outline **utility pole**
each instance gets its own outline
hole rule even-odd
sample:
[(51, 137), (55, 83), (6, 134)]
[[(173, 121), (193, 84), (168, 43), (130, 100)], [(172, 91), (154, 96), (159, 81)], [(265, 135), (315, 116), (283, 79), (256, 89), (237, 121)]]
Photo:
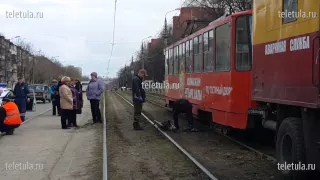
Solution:
[[(35, 69), (35, 60), (33, 55), (32, 57), (32, 84), (36, 83), (35, 82), (34, 76), (35, 72), (34, 67)], [(28, 54), (31, 55), (27, 58), (30, 60), (30, 56), (32, 55)]]
[(142, 69), (144, 69), (144, 46), (143, 48), (144, 45), (142, 41), (141, 50), (141, 56), (142, 60), (141, 58), (142, 64)]
[(5, 63), (5, 81), (7, 84), (7, 53), (8, 55), (7, 51), (7, 47), (8, 43), (7, 45), (8, 42), (5, 38), (4, 40), (4, 44), (5, 48), (4, 49), (5, 53), (4, 51)]

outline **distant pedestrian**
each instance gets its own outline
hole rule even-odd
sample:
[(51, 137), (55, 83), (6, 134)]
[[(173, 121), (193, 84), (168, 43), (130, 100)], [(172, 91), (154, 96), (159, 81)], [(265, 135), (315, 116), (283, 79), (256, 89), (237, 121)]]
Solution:
[(86, 94), (87, 98), (90, 102), (91, 106), (92, 117), (93, 119), (93, 123), (98, 123), (96, 122), (102, 123), (102, 121), (100, 107), (99, 103), (101, 99), (101, 97), (104, 91), (104, 83), (102, 80), (98, 79), (97, 73), (96, 72), (92, 72), (94, 73), (91, 73), (91, 79), (87, 87)]
[(51, 98), (52, 104), (53, 109), (52, 114), (53, 115), (55, 116), (58, 111), (58, 115), (60, 115), (60, 110), (59, 106), (60, 102), (57, 102), (61, 100), (58, 98), (59, 94), (58, 87), (58, 81), (54, 79), (52, 81), (52, 85), (50, 89)]
[(136, 130), (143, 130), (143, 129), (140, 125), (141, 114), (143, 105), (144, 101), (145, 103), (145, 98), (146, 98), (144, 89), (142, 87), (143, 78), (146, 76), (147, 76), (147, 74), (146, 70), (142, 69), (141, 69), (137, 75), (133, 78), (132, 89), (132, 95), (134, 107), (134, 117), (133, 128)]
[(15, 85), (13, 93), (14, 93), (15, 97), (15, 102), (19, 109), (20, 114), (22, 122), (26, 121), (25, 120), (26, 111), (27, 107), (27, 102), (31, 100), (28, 97), (28, 95), (30, 92), (28, 88), (28, 85), (22, 81), (22, 78), (19, 78), (18, 81), (19, 82)]
[(71, 85), (71, 81), (70, 77), (66, 77), (66, 76), (61, 79), (61, 84), (62, 84), (59, 89), (60, 100), (61, 112), (61, 125), (62, 129), (69, 129), (69, 127), (67, 125), (67, 119), (68, 121), (68, 125), (71, 120), (72, 122), (73, 101), (72, 92), (70, 88), (68, 87)]
[(173, 114), (174, 124), (175, 128), (172, 130), (177, 132), (180, 129), (178, 120), (179, 118), (179, 114), (186, 114), (189, 126), (188, 129), (189, 131), (193, 131), (194, 132), (198, 130), (194, 128), (193, 120), (192, 105), (188, 100), (184, 99), (178, 99), (172, 104), (173, 110)]

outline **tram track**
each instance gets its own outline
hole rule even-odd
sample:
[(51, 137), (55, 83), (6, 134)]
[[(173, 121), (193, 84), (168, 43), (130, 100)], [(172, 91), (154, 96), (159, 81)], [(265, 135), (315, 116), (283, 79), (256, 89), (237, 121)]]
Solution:
[[(220, 135), (225, 137), (226, 138), (242, 147), (259, 155), (263, 158), (275, 163), (276, 162), (277, 162), (276, 158), (272, 155), (269, 155), (272, 153), (267, 153), (261, 151), (263, 150), (259, 150), (247, 144), (249, 143), (240, 140), (235, 137), (221, 133), (220, 129), (214, 128), (212, 130)], [(164, 105), (163, 105), (156, 101), (160, 100), (158, 99), (165, 100), (165, 97), (161, 95), (156, 95), (148, 93), (147, 92), (147, 96), (146, 100), (147, 102), (159, 107), (160, 107), (170, 112), (172, 112), (172, 110)], [(157, 99), (152, 99), (155, 98)]]
[[(239, 140), (234, 137), (221, 133), (220, 129), (217, 129), (215, 128), (211, 130), (213, 130), (220, 135), (221, 135), (235, 143), (245, 148), (250, 151), (254, 152), (259, 155), (263, 158), (267, 159), (273, 162), (277, 162), (276, 158), (273, 156), (263, 152), (262, 151), (252, 147), (244, 142), (240, 140)], [(171, 112), (171, 109), (155, 101), (150, 99), (150, 94), (147, 93), (147, 97), (146, 101), (147, 101), (152, 104), (167, 110)], [(151, 95), (151, 97), (160, 98), (164, 100), (166, 99), (159, 96)]]
[[(226, 140), (225, 141), (229, 140), (233, 142), (233, 144), (238, 144), (233, 146), (235, 146), (239, 145), (244, 149), (248, 150), (252, 152), (260, 157), (260, 159), (265, 159), (271, 163), (275, 163), (276, 162), (275, 158), (264, 153), (245, 144), (229, 136), (227, 136), (216, 130), (211, 130), (212, 132), (217, 133), (220, 135), (224, 136)], [(157, 97), (159, 96), (147, 94), (147, 97), (146, 102), (158, 107), (171, 111), (171, 109), (166, 107), (159, 102), (159, 100), (164, 100), (165, 98)], [(146, 118), (149, 122), (151, 124), (159, 130), (159, 126), (161, 123), (153, 118), (153, 120), (151, 120), (149, 113), (144, 110), (144, 118)], [(131, 99), (129, 98), (129, 94), (128, 92), (124, 92), (122, 93), (127, 94), (127, 98), (120, 92), (115, 92), (115, 94), (116, 94), (129, 104), (131, 104)], [(177, 144), (177, 145), (181, 147), (177, 142), (173, 143), (170, 139), (176, 139), (174, 138), (170, 138), (175, 134), (167, 135), (171, 133), (166, 133), (165, 137), (169, 140), (175, 145)], [(176, 146), (179, 150), (187, 156), (190, 160), (194, 159), (196, 158), (192, 157), (189, 153), (189, 156), (191, 156), (191, 159), (185, 154), (183, 150)], [(228, 152), (229, 151), (224, 151), (221, 153), (226, 153), (229, 157)], [(197, 155), (204, 156), (206, 155), (200, 154)], [(195, 164), (201, 169), (196, 162)], [(210, 149), (210, 147), (208, 151), (212, 151)], [(210, 170), (213, 167), (209, 167)], [(233, 154), (232, 151), (231, 154)], [(240, 155), (242, 155), (241, 152)]]
[[(151, 120), (148, 116), (143, 113), (142, 112), (142, 116), (151, 124), (164, 136), (175, 146), (190, 160), (203, 172), (211, 179), (214, 180), (218, 180), (218, 178), (216, 177), (200, 163), (191, 155), (181, 146), (172, 138), (165, 132), (161, 130), (159, 126), (160, 124), (161, 123), (155, 120)], [(130, 102), (130, 101), (120, 94), (116, 92), (114, 93), (117, 95), (124, 100), (124, 101), (132, 106), (134, 105)]]

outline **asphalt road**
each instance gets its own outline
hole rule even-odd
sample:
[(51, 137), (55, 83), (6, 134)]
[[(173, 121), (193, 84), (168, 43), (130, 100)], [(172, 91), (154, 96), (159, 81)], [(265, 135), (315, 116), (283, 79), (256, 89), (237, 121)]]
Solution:
[(31, 118), (34, 118), (45, 112), (49, 110), (51, 111), (52, 107), (52, 104), (48, 102), (44, 104), (41, 102), (37, 102), (38, 104), (36, 106), (36, 111), (32, 112), (34, 111), (27, 111), (26, 116), (26, 118), (27, 120)]
[(51, 103), (39, 104), (36, 112), (31, 112), (27, 113), (28, 118), (36, 117), (19, 127), (12, 136), (0, 136), (0, 180), (79, 180), (102, 180), (102, 162), (103, 158), (102, 154), (103, 124), (96, 124), (92, 125), (90, 106), (89, 102), (85, 99), (82, 114), (77, 115), (77, 119), (79, 128), (72, 128), (67, 130), (61, 129), (60, 116), (53, 116), (51, 111), (45, 113), (43, 112), (51, 108)]

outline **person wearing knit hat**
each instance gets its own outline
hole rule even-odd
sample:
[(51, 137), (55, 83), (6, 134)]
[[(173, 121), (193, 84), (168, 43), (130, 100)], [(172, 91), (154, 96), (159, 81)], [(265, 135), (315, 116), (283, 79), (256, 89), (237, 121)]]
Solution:
[[(50, 89), (51, 98), (52, 106), (52, 115), (55, 116), (58, 110), (58, 114), (60, 113), (59, 106), (60, 102), (59, 102), (57, 102), (58, 98), (56, 97), (59, 96), (59, 92), (57, 86), (58, 88), (58, 81), (55, 79), (52, 80), (52, 85)], [(59, 100), (60, 101), (60, 98)]]
[(98, 123), (96, 122), (102, 123), (100, 107), (99, 104), (100, 100), (105, 88), (104, 82), (98, 78), (98, 76), (96, 72), (92, 72), (91, 75), (91, 79), (87, 87), (86, 94), (88, 100), (90, 101), (93, 123)]
[(61, 81), (64, 76), (62, 75), (61, 74), (58, 78), (58, 83), (56, 87), (55, 85), (54, 91), (56, 92), (55, 101), (56, 99), (56, 104), (58, 111), (58, 115), (61, 116), (61, 112), (60, 99), (59, 89), (62, 85), (62, 82)]
[(97, 78), (97, 73), (96, 72), (92, 72), (91, 75), (91, 76), (95, 76), (93, 77)]

